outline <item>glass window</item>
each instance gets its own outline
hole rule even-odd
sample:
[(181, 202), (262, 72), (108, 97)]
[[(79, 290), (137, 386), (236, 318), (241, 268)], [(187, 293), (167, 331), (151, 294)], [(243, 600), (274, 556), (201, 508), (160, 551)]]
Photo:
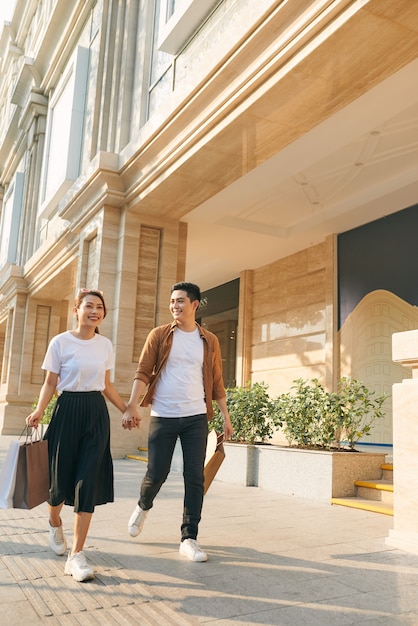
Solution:
[(236, 349), (238, 318), (238, 307), (224, 312), (223, 313), (201, 318), (201, 326), (214, 333), (217, 337), (219, 341), (221, 350), (222, 358), (223, 376), (225, 387), (234, 387), (236, 384)]
[(0, 267), (3, 267), (7, 262), (12, 263), (17, 263), (17, 257), (18, 239), (20, 224), (20, 219), (23, 201), (24, 173), (16, 173), (16, 174), (6, 193), (1, 216), (0, 231)]
[(52, 96), (48, 116), (48, 121), (40, 211), (42, 217), (47, 217), (49, 213), (79, 175), (81, 156), (82, 136), (84, 127), (85, 109), (89, 55), (89, 50), (79, 46), (77, 51), (54, 95)]
[(219, 0), (182, 0), (180, 3), (173, 0), (161, 0), (162, 4), (161, 19), (159, 27), (159, 35), (158, 46), (159, 50), (167, 52), (172, 55), (177, 55), (199, 29), (207, 17), (217, 4), (219, 4)]
[(166, 23), (174, 13), (176, 6), (176, 0), (167, 0)]
[(160, 12), (162, 10), (162, 3), (166, 0), (156, 0), (156, 7), (154, 21), (154, 26), (151, 65), (149, 91), (148, 114), (148, 119), (157, 111), (159, 106), (173, 90), (173, 57), (165, 52), (158, 50), (158, 41), (160, 21)]
[(198, 313), (198, 321), (203, 327), (212, 332), (218, 337), (220, 344), (222, 356), (223, 373), (224, 383), (226, 387), (232, 387), (236, 385), (236, 349), (238, 324), (239, 284), (239, 279), (234, 280), (202, 293), (202, 303)]

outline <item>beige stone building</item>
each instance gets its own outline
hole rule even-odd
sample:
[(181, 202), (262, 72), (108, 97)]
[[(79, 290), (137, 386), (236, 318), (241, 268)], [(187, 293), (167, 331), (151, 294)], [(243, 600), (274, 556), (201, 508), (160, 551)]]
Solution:
[[(339, 236), (418, 205), (418, 4), (406, 0), (17, 0), (12, 20), (3, 26), (0, 39), (0, 430), (4, 434), (18, 433), (43, 381), (42, 360), (50, 337), (72, 326), (74, 294), (80, 286), (97, 287), (104, 291), (109, 312), (102, 329), (112, 340), (116, 351), (115, 386), (128, 396), (136, 364), (145, 336), (154, 325), (168, 321), (169, 286), (182, 278), (199, 283), (206, 297), (201, 320), (220, 335), (229, 382), (265, 381), (273, 394), (288, 390), (294, 379), (318, 377), (331, 390), (341, 374), (360, 376), (372, 388), (387, 391), (409, 373), (391, 362), (390, 334), (416, 327), (416, 304), (378, 283), (340, 325), (340, 282)], [(127, 434), (119, 427), (119, 416), (112, 412), (112, 451), (117, 456), (143, 445), (145, 431)], [(391, 443), (391, 411), (375, 438), (376, 443)], [(398, 259), (402, 240), (384, 253)]]

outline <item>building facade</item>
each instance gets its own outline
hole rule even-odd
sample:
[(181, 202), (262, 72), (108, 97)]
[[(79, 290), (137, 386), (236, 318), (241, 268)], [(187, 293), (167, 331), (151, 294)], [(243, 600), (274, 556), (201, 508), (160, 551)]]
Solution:
[[(216, 288), (240, 280), (234, 319), (225, 313), (212, 320), (236, 369), (227, 376), (238, 383), (265, 380), (273, 394), (288, 390), (295, 378), (317, 378), (332, 390), (341, 374), (361, 376), (373, 389), (387, 391), (406, 374), (400, 365), (393, 365), (388, 350), (391, 333), (416, 327), (415, 305), (377, 283), (340, 326), (339, 236), (418, 205), (418, 94), (415, 86), (418, 68), (418, 6), (408, 0), (280, 0), (17, 0), (12, 20), (4, 25), (0, 38), (0, 432), (18, 434), (43, 381), (42, 362), (50, 337), (72, 326), (74, 296), (79, 286), (103, 289), (109, 312), (101, 329), (114, 343), (116, 355), (114, 382), (121, 394), (129, 394), (137, 360), (147, 332), (155, 325), (168, 321), (169, 287), (178, 280), (191, 280), (216, 299)], [(117, 456), (144, 444), (144, 432), (126, 433), (119, 427), (119, 417), (112, 411), (112, 451)], [(391, 443), (391, 411), (376, 436), (376, 443)], [(368, 341), (357, 341), (363, 331)]]

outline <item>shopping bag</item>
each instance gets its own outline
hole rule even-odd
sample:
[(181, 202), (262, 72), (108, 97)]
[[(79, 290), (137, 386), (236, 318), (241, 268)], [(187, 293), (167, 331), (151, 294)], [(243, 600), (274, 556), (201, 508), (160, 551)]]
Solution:
[(7, 454), (0, 473), (0, 508), (3, 509), (13, 508), (13, 497), (16, 479), (16, 473), (19, 449), (19, 440), (12, 440), (9, 447)]
[(25, 442), (20, 443), (19, 447), (16, 474), (15, 488), (13, 498), (13, 508), (24, 509), (31, 509), (35, 507), (49, 499), (49, 475), (48, 444), (47, 440), (33, 439), (33, 436), (27, 437)]
[(223, 442), (224, 437), (223, 434), (219, 435), (215, 431), (211, 431), (208, 436), (208, 440), (207, 447), (204, 470), (204, 494), (206, 494), (223, 461), (225, 457)]

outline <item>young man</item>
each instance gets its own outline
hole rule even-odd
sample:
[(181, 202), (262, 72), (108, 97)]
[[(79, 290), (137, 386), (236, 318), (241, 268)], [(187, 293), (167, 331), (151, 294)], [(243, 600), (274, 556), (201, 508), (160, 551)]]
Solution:
[(225, 439), (229, 439), (233, 430), (227, 407), (222, 372), (220, 345), (216, 336), (198, 325), (195, 319), (201, 296), (199, 287), (193, 283), (181, 282), (174, 285), (171, 290), (170, 309), (174, 322), (154, 328), (148, 336), (140, 357), (130, 398), (122, 420), (122, 427), (129, 429), (139, 426), (140, 418), (137, 409), (139, 398), (147, 390), (140, 406), (151, 406), (151, 416), (148, 443), (148, 465), (146, 474), (142, 482), (139, 501), (128, 522), (128, 533), (134, 537), (140, 533), (155, 498), (168, 475), (176, 442), (179, 436), (182, 446), (184, 470), (184, 504), (181, 534), (180, 553), (193, 561), (203, 562), (207, 560), (207, 555), (196, 542), (203, 501), (204, 481), (204, 467), (208, 430), (208, 421), (213, 415), (212, 399), (216, 401), (223, 416)]

